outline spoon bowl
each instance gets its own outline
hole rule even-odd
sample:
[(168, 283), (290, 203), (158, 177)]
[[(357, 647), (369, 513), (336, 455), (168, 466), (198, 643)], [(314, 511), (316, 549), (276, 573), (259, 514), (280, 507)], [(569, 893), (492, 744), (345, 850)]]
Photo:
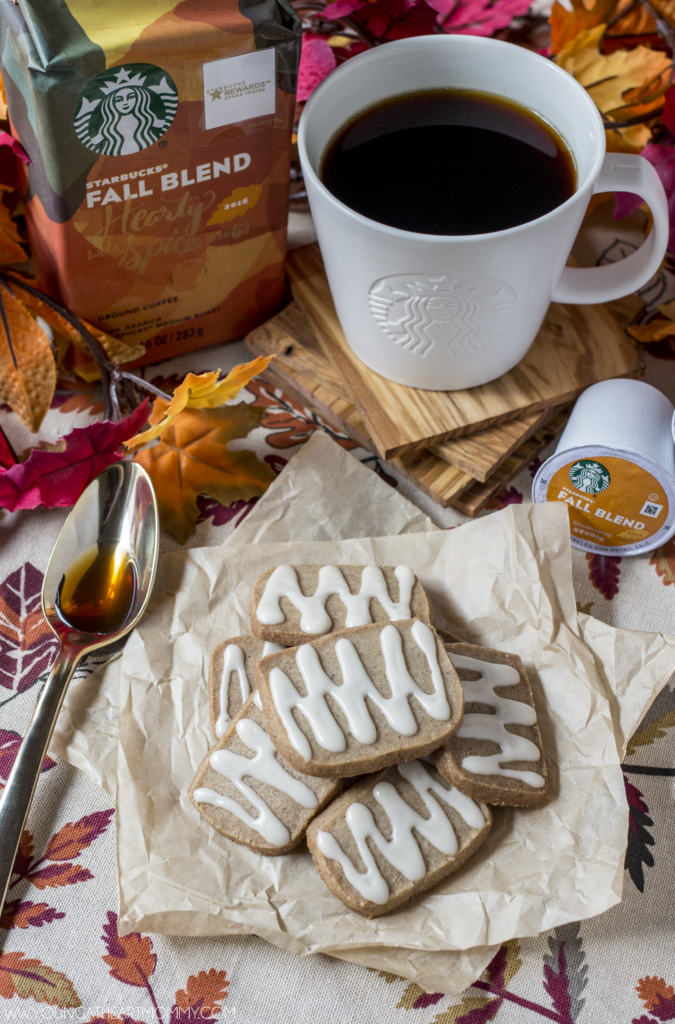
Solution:
[(70, 513), (55, 544), (43, 582), (42, 608), (49, 625), (61, 642), (61, 648), (42, 691), (0, 801), (0, 914), (10, 883), (12, 868), (38, 779), (65, 693), (77, 664), (87, 653), (117, 641), (133, 629), (146, 609), (155, 578), (159, 538), (159, 519), (153, 487), (145, 471), (137, 463), (123, 462), (107, 467), (85, 490)]

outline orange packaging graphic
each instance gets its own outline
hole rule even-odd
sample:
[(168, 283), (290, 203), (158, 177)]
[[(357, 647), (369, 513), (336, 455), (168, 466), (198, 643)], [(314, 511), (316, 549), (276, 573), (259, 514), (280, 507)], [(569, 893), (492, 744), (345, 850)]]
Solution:
[(27, 169), (26, 216), (37, 274), (44, 288), (66, 306), (135, 349), (137, 366), (243, 336), (278, 309), (283, 295), (290, 150), (300, 38), (299, 20), (286, 0), (74, 0), (21, 0), (0, 5), (1, 64), (12, 128), (32, 162)]

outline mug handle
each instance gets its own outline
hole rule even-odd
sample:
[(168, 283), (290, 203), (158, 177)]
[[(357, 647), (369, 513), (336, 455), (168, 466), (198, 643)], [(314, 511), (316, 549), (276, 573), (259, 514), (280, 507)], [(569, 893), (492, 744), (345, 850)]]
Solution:
[(648, 203), (653, 219), (653, 226), (647, 238), (636, 252), (617, 262), (599, 267), (585, 268), (565, 267), (559, 280), (552, 290), (552, 301), (569, 304), (603, 303), (626, 296), (648, 282), (658, 270), (665, 254), (669, 235), (669, 216), (667, 199), (663, 185), (654, 168), (645, 158), (634, 154), (608, 153), (605, 157), (602, 169), (592, 193), (615, 191), (636, 193)]

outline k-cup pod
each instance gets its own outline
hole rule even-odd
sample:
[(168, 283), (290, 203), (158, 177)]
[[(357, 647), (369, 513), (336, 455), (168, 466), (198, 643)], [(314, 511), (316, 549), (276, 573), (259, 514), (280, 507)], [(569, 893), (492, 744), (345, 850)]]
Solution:
[(533, 500), (537, 502), (560, 501), (568, 504), (572, 545), (587, 551), (607, 555), (632, 555), (658, 548), (675, 534), (675, 489), (674, 406), (660, 391), (642, 382), (628, 379), (613, 379), (590, 386), (578, 399), (554, 455), (539, 468), (533, 483)]

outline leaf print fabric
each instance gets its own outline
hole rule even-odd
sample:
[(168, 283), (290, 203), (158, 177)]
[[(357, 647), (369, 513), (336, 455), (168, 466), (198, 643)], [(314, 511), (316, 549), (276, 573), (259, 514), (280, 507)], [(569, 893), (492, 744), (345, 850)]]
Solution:
[(0, 584), (0, 687), (20, 693), (33, 686), (41, 674), (49, 668), (58, 648), (58, 641), (41, 612), (41, 594), (43, 575), (31, 562), (27, 562), (11, 573)]

